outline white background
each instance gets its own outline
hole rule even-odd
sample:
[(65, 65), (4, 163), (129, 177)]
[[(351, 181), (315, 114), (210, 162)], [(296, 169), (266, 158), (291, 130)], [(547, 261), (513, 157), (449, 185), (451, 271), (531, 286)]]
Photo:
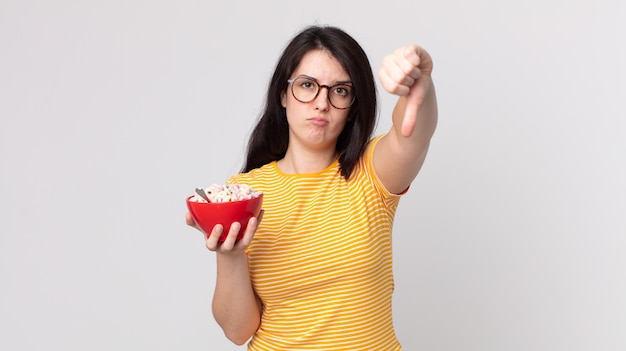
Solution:
[[(0, 11), (0, 350), (244, 350), (227, 342), (209, 311), (215, 272), (214, 255), (205, 249), (201, 235), (184, 224), (185, 198), (196, 187), (222, 182), (241, 167), (246, 139), (262, 106), (267, 82), (283, 46), (308, 23), (331, 24), (344, 28), (363, 45), (376, 72), (384, 55), (407, 42), (421, 44), (433, 55), (441, 119), (424, 168), (398, 209), (394, 238), (395, 277), (394, 315), (398, 337), (406, 350), (569, 350), (626, 350), (626, 39), (626, 1), (578, 1), (536, 0), (508, 2), (492, 0), (388, 1), (257, 1), (83, 1), (1, 0)], [(387, 131), (394, 99), (379, 88), (381, 106), (378, 132)]]

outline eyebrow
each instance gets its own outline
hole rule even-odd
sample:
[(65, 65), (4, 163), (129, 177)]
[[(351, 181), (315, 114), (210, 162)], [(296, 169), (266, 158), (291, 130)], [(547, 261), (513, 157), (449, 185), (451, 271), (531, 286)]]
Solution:
[[(335, 82), (330, 84), (333, 85), (345, 84), (344, 85), (352, 84), (352, 81), (350, 80), (340, 80)], [(304, 74), (302, 74), (295, 77), (306, 77), (316, 81), (319, 85), (319, 81), (317, 78)]]

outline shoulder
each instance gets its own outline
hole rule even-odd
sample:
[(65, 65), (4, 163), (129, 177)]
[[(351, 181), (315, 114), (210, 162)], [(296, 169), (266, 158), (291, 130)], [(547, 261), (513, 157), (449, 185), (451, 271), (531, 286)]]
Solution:
[(388, 191), (376, 172), (374, 164), (374, 151), (378, 143), (386, 134), (382, 134), (376, 136), (371, 139), (363, 155), (360, 160), (354, 176), (355, 176), (355, 180), (365, 181), (371, 184), (376, 190), (380, 197), (389, 199), (398, 198), (406, 192), (395, 194)]
[(373, 164), (374, 154), (374, 150), (376, 146), (380, 140), (384, 135), (378, 135), (369, 140), (368, 144), (365, 150), (358, 163), (357, 174), (365, 172), (367, 173), (374, 172)]
[(271, 184), (277, 181), (280, 176), (277, 171), (276, 162), (274, 161), (245, 173), (241, 173), (233, 175), (228, 179), (227, 183), (236, 184), (246, 184), (252, 187), (256, 190), (262, 190), (268, 186), (268, 184)]

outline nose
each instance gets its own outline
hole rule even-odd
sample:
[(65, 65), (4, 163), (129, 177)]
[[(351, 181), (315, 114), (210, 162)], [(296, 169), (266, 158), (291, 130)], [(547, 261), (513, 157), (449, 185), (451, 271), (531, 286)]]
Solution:
[(328, 110), (330, 108), (330, 104), (329, 87), (324, 85), (323, 85), (318, 88), (320, 89), (318, 94), (314, 101), (316, 109), (318, 109), (324, 111)]

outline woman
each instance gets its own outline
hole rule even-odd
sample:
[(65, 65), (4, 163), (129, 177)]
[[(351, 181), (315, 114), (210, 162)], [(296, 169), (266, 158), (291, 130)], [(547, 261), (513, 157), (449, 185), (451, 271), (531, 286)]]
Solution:
[[(284, 50), (269, 85), (265, 109), (250, 138), (246, 163), (241, 173), (228, 180), (232, 183), (245, 183), (264, 193), (264, 211), (260, 217), (250, 219), (244, 238), (235, 242), (240, 226), (232, 225), (226, 241), (217, 243), (224, 228), (218, 224), (206, 238), (207, 249), (217, 252), (217, 280), (213, 300), (213, 314), (229, 339), (240, 346), (252, 337), (248, 345), (249, 350), (401, 350), (393, 328), (391, 303), (393, 290), (391, 234), (395, 212), (400, 198), (407, 190), (423, 164), (437, 121), (436, 97), (431, 77), (432, 61), (428, 53), (416, 45), (403, 46), (384, 58), (378, 77), (387, 92), (400, 96), (392, 114), (393, 127), (383, 135), (371, 138), (376, 122), (377, 106), (375, 82), (367, 56), (355, 40), (337, 27), (311, 26), (296, 35)], [(195, 227), (193, 220), (187, 213), (187, 224)]]

